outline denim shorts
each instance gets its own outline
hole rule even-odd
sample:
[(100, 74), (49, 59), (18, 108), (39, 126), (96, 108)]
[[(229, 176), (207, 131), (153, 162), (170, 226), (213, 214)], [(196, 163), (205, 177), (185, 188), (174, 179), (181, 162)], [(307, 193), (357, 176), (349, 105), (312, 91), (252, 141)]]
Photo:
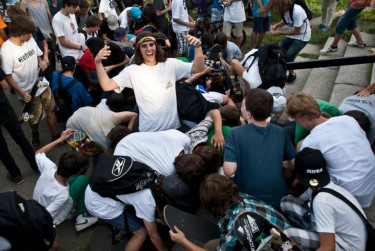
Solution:
[(254, 21), (253, 32), (259, 34), (266, 32), (270, 30), (271, 17), (261, 18), (263, 17), (254, 17)]
[(308, 42), (309, 41), (303, 41), (295, 39), (289, 38), (290, 37), (286, 37), (281, 41), (279, 42), (279, 46), (284, 50), (286, 54), (287, 62), (293, 62), (295, 58), (301, 50), (305, 47)]
[[(113, 219), (108, 220), (106, 219), (101, 219), (101, 221), (105, 222), (113, 226), (120, 231), (125, 234), (126, 234), (125, 220), (124, 219), (125, 212)], [(142, 220), (132, 215), (130, 212), (126, 211), (127, 220), (130, 232), (132, 232), (132, 233), (137, 231), (144, 226)]]
[(349, 6), (348, 7), (345, 12), (340, 18), (336, 25), (335, 32), (340, 35), (344, 33), (346, 29), (350, 31), (358, 27), (357, 20), (357, 18), (358, 14), (364, 9), (354, 9)]

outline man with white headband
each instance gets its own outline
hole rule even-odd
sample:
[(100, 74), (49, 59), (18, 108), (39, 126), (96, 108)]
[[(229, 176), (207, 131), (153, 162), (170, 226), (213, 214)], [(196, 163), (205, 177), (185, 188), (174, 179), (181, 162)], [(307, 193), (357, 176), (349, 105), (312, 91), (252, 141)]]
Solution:
[(100, 50), (95, 59), (95, 63), (98, 77), (101, 86), (104, 91), (110, 91), (112, 90), (121, 91), (126, 87), (133, 88), (139, 109), (139, 131), (159, 131), (179, 128), (180, 124), (177, 110), (177, 106), (175, 86), (177, 80), (190, 76), (190, 74), (198, 73), (204, 70), (204, 63), (203, 54), (200, 41), (195, 37), (188, 35), (184, 36), (188, 43), (195, 46), (195, 57), (193, 63), (186, 63), (174, 58), (165, 58), (162, 49), (157, 45), (156, 40), (150, 32), (144, 32), (137, 36), (135, 54), (135, 64), (128, 66), (116, 76), (110, 79), (104, 69), (101, 61), (107, 58), (111, 53), (108, 46), (105, 45), (103, 49)]

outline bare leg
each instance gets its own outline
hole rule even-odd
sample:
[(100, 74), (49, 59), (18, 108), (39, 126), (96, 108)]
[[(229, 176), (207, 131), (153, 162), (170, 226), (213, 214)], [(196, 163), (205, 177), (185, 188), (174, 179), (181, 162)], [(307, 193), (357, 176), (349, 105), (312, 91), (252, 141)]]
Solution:
[(236, 44), (239, 48), (240, 47), (243, 39), (243, 35), (241, 35), (241, 36), (236, 38)]
[(47, 115), (47, 122), (52, 136), (57, 136), (58, 134), (57, 122), (55, 113), (53, 112), (48, 112)]
[(360, 31), (358, 27), (357, 27), (351, 31), (354, 36), (355, 36), (356, 40), (359, 44), (363, 44), (364, 42), (360, 33)]
[(338, 34), (336, 33), (333, 41), (331, 45), (331, 46), (336, 47), (338, 44), (343, 35), (344, 34)]
[(136, 251), (140, 250), (142, 246), (148, 235), (145, 227), (142, 227), (142, 228), (134, 232), (133, 233), (126, 246), (124, 251)]
[(289, 70), (289, 75), (293, 75), (295, 71), (293, 70)]
[(244, 68), (238, 60), (234, 59), (230, 62), (231, 69), (230, 76), (238, 76), (242, 77), (243, 73), (245, 70)]
[(258, 38), (256, 46), (258, 47), (261, 47), (262, 46), (262, 42), (266, 34), (266, 32), (260, 34), (259, 33)]

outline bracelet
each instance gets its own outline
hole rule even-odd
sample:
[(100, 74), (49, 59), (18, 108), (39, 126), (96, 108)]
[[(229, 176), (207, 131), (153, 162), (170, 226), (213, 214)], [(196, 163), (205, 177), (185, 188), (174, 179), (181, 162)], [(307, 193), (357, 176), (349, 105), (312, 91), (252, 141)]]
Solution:
[(79, 50), (82, 50), (82, 46), (81, 44)]
[(201, 42), (199, 45), (195, 45), (195, 48), (200, 48), (201, 46)]

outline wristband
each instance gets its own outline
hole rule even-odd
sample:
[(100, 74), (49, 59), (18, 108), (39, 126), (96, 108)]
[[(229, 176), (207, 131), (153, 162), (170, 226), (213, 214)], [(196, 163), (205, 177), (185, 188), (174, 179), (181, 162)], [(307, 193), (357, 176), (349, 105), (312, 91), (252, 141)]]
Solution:
[(81, 44), (79, 50), (82, 50), (82, 46)]

